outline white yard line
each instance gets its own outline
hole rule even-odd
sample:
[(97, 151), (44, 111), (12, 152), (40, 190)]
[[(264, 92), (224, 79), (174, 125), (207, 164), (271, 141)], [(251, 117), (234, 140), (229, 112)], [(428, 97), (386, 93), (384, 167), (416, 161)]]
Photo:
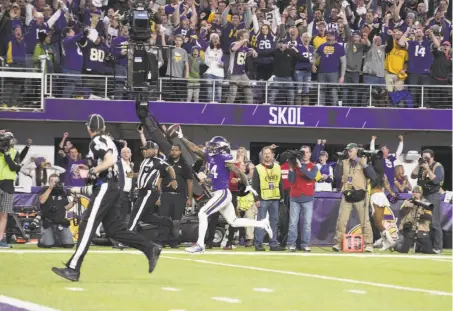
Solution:
[(211, 297), (212, 300), (225, 302), (230, 303), (239, 303), (242, 302), (238, 299), (226, 297)]
[[(19, 308), (36, 311), (58, 311), (58, 310), (33, 303), (5, 296), (0, 296), (0, 307), (2, 303)], [(3, 309), (6, 310), (8, 309)]]
[(289, 275), (311, 278), (354, 284), (366, 285), (374, 287), (393, 289), (405, 291), (416, 292), (438, 295), (447, 296), (453, 296), (453, 294), (448, 292), (415, 288), (395, 285), (390, 284), (378, 283), (365, 281), (361, 281), (352, 279), (340, 278), (314, 274), (303, 273), (291, 271), (270, 269), (248, 266), (215, 262), (203, 260), (191, 259), (174, 257), (166, 256), (161, 256), (161, 257), (169, 259), (185, 261), (228, 267), (258, 271)]
[(345, 290), (345, 292), (348, 292), (356, 294), (366, 294), (367, 292), (363, 290)]
[[(338, 257), (373, 258), (416, 259), (445, 261), (452, 262), (452, 257), (443, 255), (415, 255), (400, 254), (398, 255), (386, 254), (344, 253), (307, 253), (269, 252), (243, 252), (207, 251), (203, 254), (198, 254), (201, 256), (211, 255), (234, 256), (286, 256), (309, 257)], [(58, 253), (71, 254), (75, 252), (72, 250), (39, 250), (41, 249), (31, 250), (0, 249), (0, 254), (39, 254)], [(89, 254), (142, 254), (141, 252), (133, 250), (126, 250), (122, 251), (118, 250), (89, 250)], [(173, 255), (177, 254), (181, 255), (184, 254), (189, 255), (185, 251), (167, 250), (164, 249), (162, 254), (168, 254)]]

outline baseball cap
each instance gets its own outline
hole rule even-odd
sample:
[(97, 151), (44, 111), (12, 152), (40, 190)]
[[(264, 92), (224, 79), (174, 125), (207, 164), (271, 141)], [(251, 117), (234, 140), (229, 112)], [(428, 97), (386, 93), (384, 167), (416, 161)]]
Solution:
[(141, 150), (156, 149), (158, 149), (159, 148), (157, 144), (152, 141), (148, 140), (144, 146), (140, 147)]
[(445, 41), (441, 44), (444, 45), (451, 46), (451, 43), (449, 41)]
[(346, 148), (344, 149), (349, 150), (356, 148), (357, 149), (358, 147), (356, 143), (349, 143), (346, 147)]
[(86, 124), (91, 130), (96, 132), (104, 129), (105, 127), (105, 123), (104, 119), (101, 115), (97, 114), (93, 114), (91, 115), (90, 115)]

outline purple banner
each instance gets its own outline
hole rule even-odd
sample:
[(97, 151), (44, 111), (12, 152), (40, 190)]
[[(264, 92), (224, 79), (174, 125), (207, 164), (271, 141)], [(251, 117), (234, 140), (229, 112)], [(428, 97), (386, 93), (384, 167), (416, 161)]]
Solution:
[[(172, 102), (150, 102), (150, 110), (161, 123), (176, 123), (190, 125), (281, 127), (332, 128), (351, 128), (401, 130), (446, 131), (452, 131), (452, 110), (420, 109), (368, 108), (309, 106), (283, 106), (232, 104), (215, 104)], [(114, 122), (137, 123), (138, 119), (135, 112), (135, 103), (131, 101), (58, 99), (57, 99), (46, 99), (44, 112), (0, 112), (0, 119), (13, 120), (60, 121), (68, 121), (85, 122), (89, 114), (96, 113), (102, 114), (108, 122)]]
[[(315, 198), (312, 223), (312, 245), (329, 245), (333, 243), (341, 198), (341, 193), (337, 192), (323, 192), (315, 194)], [(16, 208), (21, 207), (37, 207), (38, 201), (38, 193), (16, 193), (14, 196), (14, 205)], [(441, 202), (441, 223), (443, 231), (452, 231), (452, 204)], [(398, 223), (398, 215), (402, 200), (392, 205), (391, 209), (385, 211), (384, 218), (389, 223)], [(350, 219), (348, 223), (346, 232), (357, 233), (354, 229), (360, 224), (357, 214), (353, 209)], [(38, 192), (39, 187), (32, 190)]]

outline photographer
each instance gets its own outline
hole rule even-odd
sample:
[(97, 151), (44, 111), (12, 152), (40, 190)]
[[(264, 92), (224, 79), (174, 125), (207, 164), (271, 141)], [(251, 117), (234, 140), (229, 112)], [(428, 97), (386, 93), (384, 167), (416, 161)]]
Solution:
[(367, 178), (373, 180), (377, 177), (374, 170), (367, 162), (367, 158), (358, 154), (358, 147), (356, 143), (351, 143), (346, 146), (348, 157), (337, 164), (335, 171), (335, 180), (341, 180), (341, 190), (343, 194), (339, 210), (339, 214), (337, 222), (336, 231), (334, 240), (336, 244), (331, 248), (335, 251), (340, 251), (344, 235), (353, 205), (356, 210), (361, 223), (365, 241), (365, 252), (373, 252), (373, 235), (370, 223), (368, 209), (366, 208), (367, 196)]
[[(308, 146), (302, 146), (300, 150), (297, 154), (288, 157), (289, 171), (288, 179), (291, 184), (290, 195), (290, 217), (288, 238), (289, 252), (296, 252), (297, 226), (300, 217), (301, 223), (301, 246), (303, 251), (308, 252), (312, 251), (309, 247), (311, 236), (311, 225), (312, 221), (315, 181), (318, 171), (318, 167), (312, 162), (310, 162), (311, 152), (311, 148)], [(302, 212), (302, 217), (299, 216)]]
[(49, 177), (49, 187), (43, 187), (39, 199), (41, 211), (42, 231), (40, 239), (38, 243), (38, 247), (43, 248), (59, 247), (70, 248), (74, 246), (72, 233), (69, 228), (70, 223), (68, 219), (66, 219), (66, 211), (73, 207), (75, 200), (69, 202), (67, 195), (61, 182), (58, 175), (54, 174)]
[(430, 226), (432, 219), (432, 209), (433, 205), (422, 196), (423, 189), (419, 186), (415, 186), (413, 191), (411, 199), (405, 200), (401, 206), (399, 217), (401, 221), (399, 228), (400, 239), (398, 241), (396, 250), (401, 253), (408, 253), (411, 247), (413, 247), (415, 242), (417, 245), (415, 250), (427, 254), (432, 254), (434, 253), (430, 236)]
[(417, 185), (421, 186), (425, 198), (435, 206), (432, 215), (432, 227), (431, 236), (433, 243), (433, 251), (437, 254), (442, 253), (443, 239), (443, 235), (440, 218), (441, 200), (440, 188), (443, 184), (444, 178), (444, 167), (438, 162), (434, 162), (434, 151), (427, 149), (422, 152), (422, 158), (419, 159), (419, 163), (412, 172), (411, 177), (413, 179), (418, 179)]
[(0, 135), (0, 248), (9, 248), (11, 247), (6, 241), (5, 231), (7, 222), (8, 214), (13, 212), (13, 207), (14, 185), (18, 173), (21, 167), (19, 164), (19, 154), (15, 148), (14, 150), (13, 144), (14, 136), (9, 132), (2, 132)]

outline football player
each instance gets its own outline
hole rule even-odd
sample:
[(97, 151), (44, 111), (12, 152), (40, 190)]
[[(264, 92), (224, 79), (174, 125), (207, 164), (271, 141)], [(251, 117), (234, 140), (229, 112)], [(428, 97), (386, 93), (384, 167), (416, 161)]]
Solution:
[(252, 220), (254, 219), (238, 218), (236, 215), (235, 209), (232, 203), (232, 195), (228, 188), (230, 171), (240, 178), (242, 184), (245, 185), (245, 192), (251, 192), (256, 196), (256, 191), (251, 187), (245, 174), (239, 168), (234, 165), (234, 161), (230, 151), (230, 144), (224, 137), (218, 136), (213, 137), (206, 145), (206, 151), (204, 152), (196, 145), (184, 137), (181, 128), (177, 125), (173, 133), (170, 128), (167, 132), (170, 137), (177, 135), (188, 149), (206, 162), (208, 174), (207, 178), (211, 180), (212, 188), (212, 197), (200, 210), (198, 214), (199, 222), (199, 232), (197, 244), (185, 249), (190, 253), (200, 253), (204, 252), (205, 246), (204, 244), (206, 231), (208, 227), (208, 216), (219, 211), (229, 224), (233, 227), (257, 227), (265, 229), (271, 239), (273, 233), (267, 218), (260, 221)]

